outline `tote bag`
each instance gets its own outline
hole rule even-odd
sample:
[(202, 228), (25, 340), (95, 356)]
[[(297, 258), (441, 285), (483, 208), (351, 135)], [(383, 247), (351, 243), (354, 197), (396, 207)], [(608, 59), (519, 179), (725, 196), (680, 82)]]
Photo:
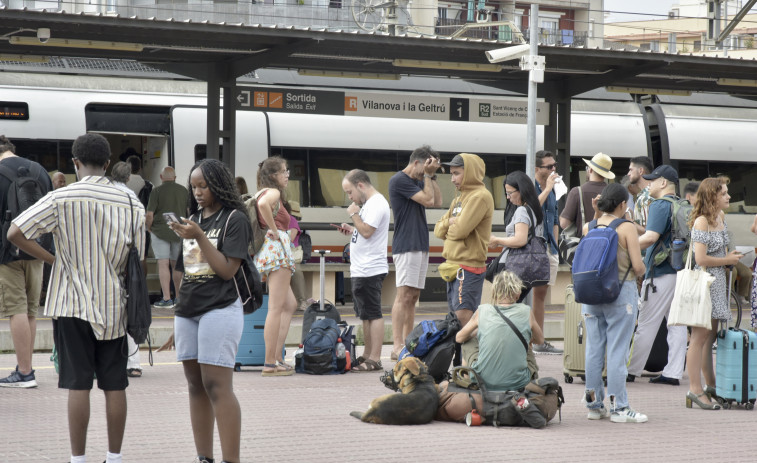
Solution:
[(706, 328), (711, 328), (712, 324), (711, 318), (712, 306), (710, 288), (716, 277), (710, 274), (704, 268), (697, 270), (691, 269), (691, 257), (694, 252), (689, 252), (684, 269), (677, 272), (675, 290), (668, 319), (668, 327), (677, 325)]

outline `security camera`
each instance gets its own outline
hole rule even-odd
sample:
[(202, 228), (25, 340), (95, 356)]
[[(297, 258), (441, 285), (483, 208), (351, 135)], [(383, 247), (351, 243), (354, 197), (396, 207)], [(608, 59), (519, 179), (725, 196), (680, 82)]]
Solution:
[(510, 60), (515, 60), (529, 54), (531, 45), (525, 44), (510, 47), (497, 49), (485, 52), (486, 56), (490, 63), (498, 63)]
[(37, 31), (37, 36), (38, 40), (42, 43), (47, 43), (51, 36), (51, 32), (49, 28), (38, 28)]

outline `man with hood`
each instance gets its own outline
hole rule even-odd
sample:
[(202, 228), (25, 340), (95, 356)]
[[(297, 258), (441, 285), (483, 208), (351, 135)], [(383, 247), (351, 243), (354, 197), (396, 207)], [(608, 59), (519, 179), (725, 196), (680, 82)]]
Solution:
[(450, 309), (455, 313), (460, 322), (461, 326), (465, 326), (479, 306), (485, 277), (488, 242), (491, 230), (494, 207), (493, 197), (484, 185), (485, 165), (482, 159), (474, 154), (462, 153), (455, 156), (450, 163), (444, 163), (450, 167), (451, 181), (455, 185), (457, 193), (448, 210), (435, 225), (434, 234), (445, 242), (442, 255), (446, 260), (446, 268), (454, 268), (454, 276), (447, 284), (447, 298)]

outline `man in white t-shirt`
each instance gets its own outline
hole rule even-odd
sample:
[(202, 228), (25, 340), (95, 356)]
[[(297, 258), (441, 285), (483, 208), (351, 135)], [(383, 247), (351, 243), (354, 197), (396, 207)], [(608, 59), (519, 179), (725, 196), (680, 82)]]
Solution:
[(365, 346), (363, 354), (353, 366), (353, 371), (384, 371), (380, 359), (384, 333), (384, 322), (381, 310), (381, 295), (382, 283), (388, 272), (387, 251), (390, 210), (388, 202), (372, 185), (366, 171), (355, 169), (347, 174), (342, 183), (343, 189), (353, 203), (346, 209), (353, 224), (342, 223), (339, 231), (346, 235), (351, 235), (350, 246), (350, 268), (354, 310), (363, 323)]

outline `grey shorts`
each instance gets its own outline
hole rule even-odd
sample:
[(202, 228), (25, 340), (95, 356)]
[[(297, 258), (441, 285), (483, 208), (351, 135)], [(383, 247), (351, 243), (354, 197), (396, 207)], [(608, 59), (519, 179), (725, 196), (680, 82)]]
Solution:
[(244, 322), (241, 300), (237, 299), (234, 303), (226, 307), (212, 310), (202, 315), (190, 318), (175, 316), (175, 344), (177, 355), (177, 361), (196, 360), (200, 363), (230, 368), (234, 367), (237, 352), (242, 333)]
[(153, 233), (150, 233), (152, 237), (151, 247), (155, 258), (161, 260), (166, 259), (176, 261), (178, 258), (182, 250), (182, 241), (175, 242), (171, 241), (166, 241), (159, 238)]
[(368, 277), (355, 277), (351, 278), (352, 292), (355, 312), (359, 319), (365, 321), (376, 320), (382, 318), (381, 305), (381, 292), (384, 278), (387, 274), (380, 274)]
[(396, 287), (406, 286), (419, 289), (424, 289), (429, 260), (428, 256), (428, 252), (418, 251), (414, 251), (392, 255), (396, 270)]

